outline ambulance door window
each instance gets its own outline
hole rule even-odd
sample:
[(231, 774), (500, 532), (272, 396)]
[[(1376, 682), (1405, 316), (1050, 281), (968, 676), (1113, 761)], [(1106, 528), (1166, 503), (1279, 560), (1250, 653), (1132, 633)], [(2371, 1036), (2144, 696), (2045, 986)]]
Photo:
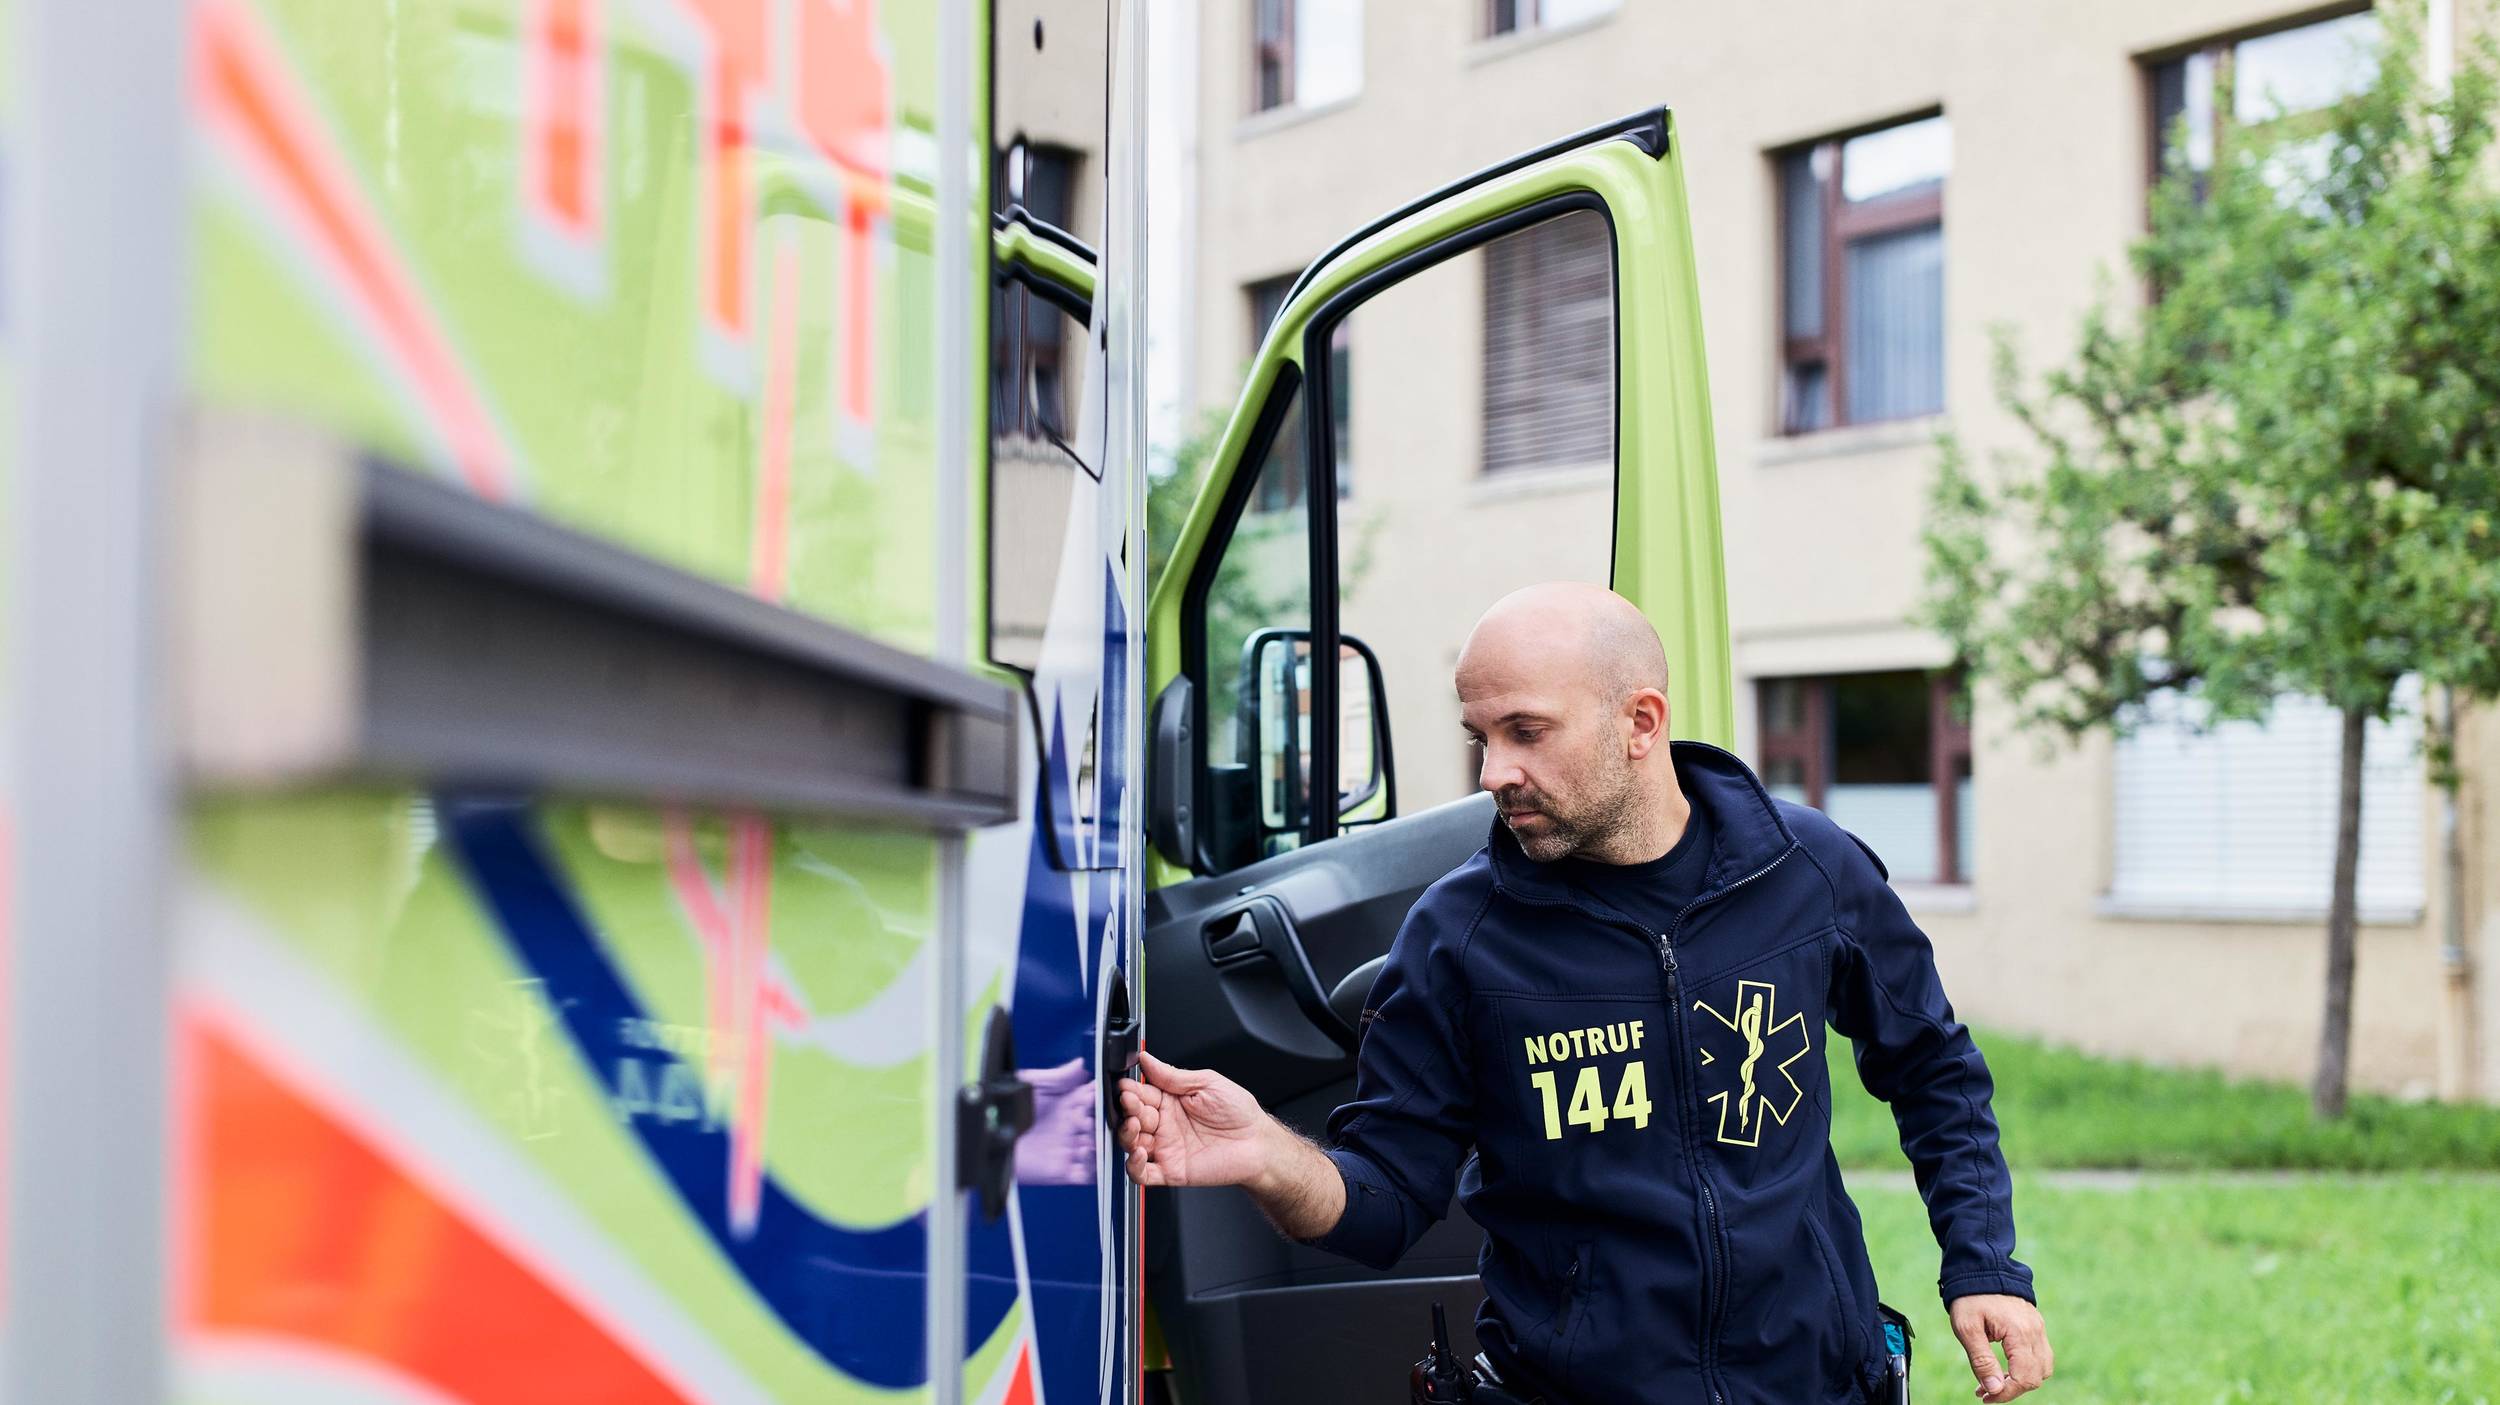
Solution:
[[(1452, 679), (1459, 651), (1481, 612), (1509, 591), (1547, 580), (1609, 582), (1616, 466), (1616, 321), (1612, 232), (1603, 212), (1583, 206), (1502, 233), (1371, 292), (1320, 334), (1348, 347), (1352, 365), (1321, 370), (1331, 411), (1348, 426), (1343, 448), (1324, 435), (1327, 451), (1361, 462), (1362, 474), (1344, 476), (1336, 502), (1339, 632), (1371, 647), (1381, 663), (1396, 768), (1396, 808), (1409, 814), (1475, 791), (1480, 754), (1465, 740)], [(1384, 809), (1345, 817), (1347, 826), (1389, 817)]]
[(1108, 7), (1096, 0), (1039, 0), (994, 11), (992, 40), (991, 263), (987, 378), (989, 410), (988, 575), (989, 657), (1031, 676), (1041, 667), (1046, 629), (1063, 591), (1102, 589), (1093, 573), (1063, 582), (1062, 573), (1099, 559), (1097, 497), (1103, 471), (1105, 354), (1102, 256), (1108, 206)]
[(1022, 0), (994, 7), (987, 373), (986, 613), (988, 658), (1023, 675), (1045, 775), (1039, 810), (1053, 861), (1063, 869), (1119, 867), (1120, 714), (1129, 663), (1116, 613), (1126, 545), (1127, 505), (1121, 492), (1105, 492), (1109, 295), (1121, 271), (1106, 265), (1111, 151), (1108, 135), (1109, 6), (1102, 0)]
[(1311, 619), (1311, 511), (1303, 396), (1298, 386), (1277, 390), (1258, 429), (1265, 445), (1256, 458), (1256, 471), (1238, 486), (1221, 533), (1220, 554), (1204, 585), (1200, 652), (1190, 671), (1205, 681), (1203, 733), (1208, 760), (1199, 804), (1209, 869), (1221, 872), (1300, 845), (1309, 810), (1307, 647)]

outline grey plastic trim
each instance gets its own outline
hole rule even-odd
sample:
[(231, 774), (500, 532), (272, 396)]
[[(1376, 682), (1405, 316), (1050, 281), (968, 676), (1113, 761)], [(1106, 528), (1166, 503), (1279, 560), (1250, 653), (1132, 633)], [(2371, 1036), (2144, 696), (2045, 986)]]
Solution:
[[(986, 441), (975, 444), (975, 430), (987, 431), (974, 388), (987, 382), (977, 371), (974, 317), (988, 302), (966, 271), (985, 269), (987, 240), (974, 241), (985, 200), (974, 162), (987, 159), (987, 121), (975, 121), (976, 76), (987, 72), (986, 24), (968, 4), (938, 6), (937, 34), (936, 327), (934, 363), (924, 368), (937, 388), (939, 410), (934, 489), (938, 507), (931, 553), (937, 572), (937, 655), (958, 668), (987, 637), (986, 617), (974, 628), (969, 575), (973, 537), (972, 482), (986, 467)], [(930, 1166), (952, 1168), (958, 1155), (954, 1101), (964, 1082), (969, 889), (965, 839), (941, 835), (938, 849), (937, 922), (931, 1014)], [(923, 1286), (930, 1405), (958, 1405), (962, 1399), (968, 1258), (964, 1193), (949, 1189), (930, 1195), (927, 1213), (927, 1279)]]
[[(373, 458), (283, 449), (289, 435), (211, 425), (197, 435), (185, 540), (184, 757), (190, 782), (206, 788), (254, 788), (353, 779), (670, 801), (788, 813), (841, 815), (952, 832), (1015, 818), (1017, 696), (1010, 688), (710, 581), (605, 541)], [(291, 462), (309, 522), (271, 533), (265, 496), (259, 531), (222, 519), (233, 483)], [(325, 597), (350, 603), (311, 620), (268, 608), (267, 601)], [(287, 554), (249, 545), (275, 535), (315, 545)], [(326, 473), (350, 478), (347, 492), (318, 488)]]
[(6, 566), (10, 572), (8, 809), (14, 815), (7, 1007), (0, 1014), (6, 1049), (6, 1341), (0, 1397), (21, 1405), (124, 1405), (170, 1398), (174, 1293), (173, 980), (166, 905), (179, 855), (159, 636), (173, 403), (189, 362), (183, 329), (194, 117), (186, 99), (188, 8), (168, 0), (33, 0), (10, 13), (12, 91), (5, 229), (7, 327), (16, 414)]
[[(1148, 261), (1149, 111), (1147, 70), (1153, 26), (1175, 18), (1180, 7), (1139, 0), (1114, 0), (1110, 139), (1107, 327), (1107, 385), (1114, 410), (1106, 425), (1107, 457), (1123, 498), (1112, 517), (1123, 536), (1120, 577), (1126, 628), (1122, 638), (1104, 643), (1125, 653), (1121, 696), (1104, 699), (1127, 723), (1115, 731), (1124, 754), (1115, 760), (1128, 780), (1117, 802), (1118, 863), (1129, 878), (1118, 885), (1116, 958), (1125, 974), (1133, 1032), (1121, 1052), (1141, 1051), (1148, 992), (1141, 963), (1147, 818), (1146, 705), (1147, 472), (1149, 377), (1146, 309), (1161, 272)], [(1105, 1393), (1105, 1405), (1143, 1405), (1142, 1319), (1144, 1313), (1143, 1190), (1124, 1175), (1115, 1143), (1106, 1142), (1100, 1161), (1121, 1226), (1115, 1241), (1122, 1249), (1118, 1270), (1104, 1274), (1102, 1319), (1117, 1332), (1103, 1357), (1116, 1380)]]

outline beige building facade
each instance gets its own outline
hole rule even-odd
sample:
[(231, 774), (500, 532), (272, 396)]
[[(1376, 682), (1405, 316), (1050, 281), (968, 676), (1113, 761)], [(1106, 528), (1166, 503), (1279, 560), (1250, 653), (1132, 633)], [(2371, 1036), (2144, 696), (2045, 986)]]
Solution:
[[(1993, 328), (2033, 367), (2061, 358), (2097, 288), (2124, 285), (2123, 250), (2143, 228), (2158, 112), (2210, 131), (2214, 68), (2281, 75), (2290, 101), (2319, 82), (2325, 42), (2376, 20), (2269, 0), (1698, 4), (1629, 0), (1209, 0), (1198, 13), (1194, 208), (1189, 222), (1189, 381), (1201, 406), (1229, 406), (1280, 284), (1346, 231), (1425, 189), (1562, 134), (1663, 103), (1677, 114), (1701, 276), (1732, 618), (1741, 755), (1875, 842), (1927, 932), (1965, 1019), (2090, 1050), (2297, 1081), (2312, 1072), (2319, 1016), (2334, 733), (2293, 706), (2272, 726), (2196, 740), (2168, 732), (2043, 754), (1982, 689), (1965, 736), (1940, 710), (1947, 646), (1907, 621), (1922, 589), (1921, 524), (1941, 430), (1983, 455), (2021, 443), (1992, 389)], [(1475, 780), (1446, 685), (1467, 622), (1511, 585), (1552, 577), (1604, 578), (1611, 477), (1603, 450), (1518, 463), (1495, 426), (1525, 413), (1489, 366), (1521, 364), (1484, 311), (1516, 279), (1568, 261), (1567, 239), (1509, 257), (1492, 248), (1356, 311), (1346, 329), (1350, 384), (1340, 534), (1365, 555), (1344, 621), (1382, 656), (1404, 811), (1467, 793)], [(2412, 1096), (2500, 1098), (2500, 786), (2500, 723), (2468, 715), (2461, 740), (2467, 778), (2454, 818), (2463, 879), (2450, 881), (2448, 807), (2410, 752), (2420, 719), (2373, 736), (2353, 1064), (2356, 1086)], [(2480, 16), (2433, 5), (2433, 52)], [(1554, 348), (1584, 333), (1549, 317)]]

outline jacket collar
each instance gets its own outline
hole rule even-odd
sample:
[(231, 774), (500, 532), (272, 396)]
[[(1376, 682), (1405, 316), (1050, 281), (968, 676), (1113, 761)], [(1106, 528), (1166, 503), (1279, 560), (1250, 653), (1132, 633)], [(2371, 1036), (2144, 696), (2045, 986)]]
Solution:
[[(1755, 773), (1737, 756), (1711, 744), (1693, 740), (1670, 740), (1670, 755), (1680, 787), (1689, 803), (1706, 809), (1712, 826), (1713, 851), (1704, 872), (1702, 894), (1706, 897), (1765, 868), (1798, 843)], [(1567, 904), (1622, 922), (1622, 916), (1592, 902), (1581, 890), (1555, 876), (1552, 865), (1529, 859), (1496, 813), (1487, 848), (1496, 888), (1530, 902)]]

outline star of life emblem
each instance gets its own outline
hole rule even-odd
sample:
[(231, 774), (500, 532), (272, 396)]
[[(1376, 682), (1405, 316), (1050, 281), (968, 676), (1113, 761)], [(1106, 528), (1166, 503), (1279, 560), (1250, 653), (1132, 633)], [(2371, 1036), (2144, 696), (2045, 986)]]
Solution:
[[(1709, 1016), (1721, 1029), (1701, 1024), (1700, 1060), (1705, 1069), (1718, 1068), (1722, 1078), (1730, 1074), (1725, 1065), (1732, 1063), (1734, 1086), (1722, 1088), (1703, 1099), (1718, 1106), (1717, 1141), (1728, 1146), (1759, 1147), (1765, 1122), (1787, 1123), (1803, 1098), (1803, 1089), (1789, 1069), (1811, 1050), (1810, 1036), (1802, 1013), (1792, 1012), (1784, 1019), (1778, 1018), (1776, 988), (1768, 982), (1738, 981), (1733, 1014), (1724, 1014), (1705, 1000), (1695, 1000), (1693, 1008)], [(1731, 1057), (1722, 1059), (1713, 1044)]]

